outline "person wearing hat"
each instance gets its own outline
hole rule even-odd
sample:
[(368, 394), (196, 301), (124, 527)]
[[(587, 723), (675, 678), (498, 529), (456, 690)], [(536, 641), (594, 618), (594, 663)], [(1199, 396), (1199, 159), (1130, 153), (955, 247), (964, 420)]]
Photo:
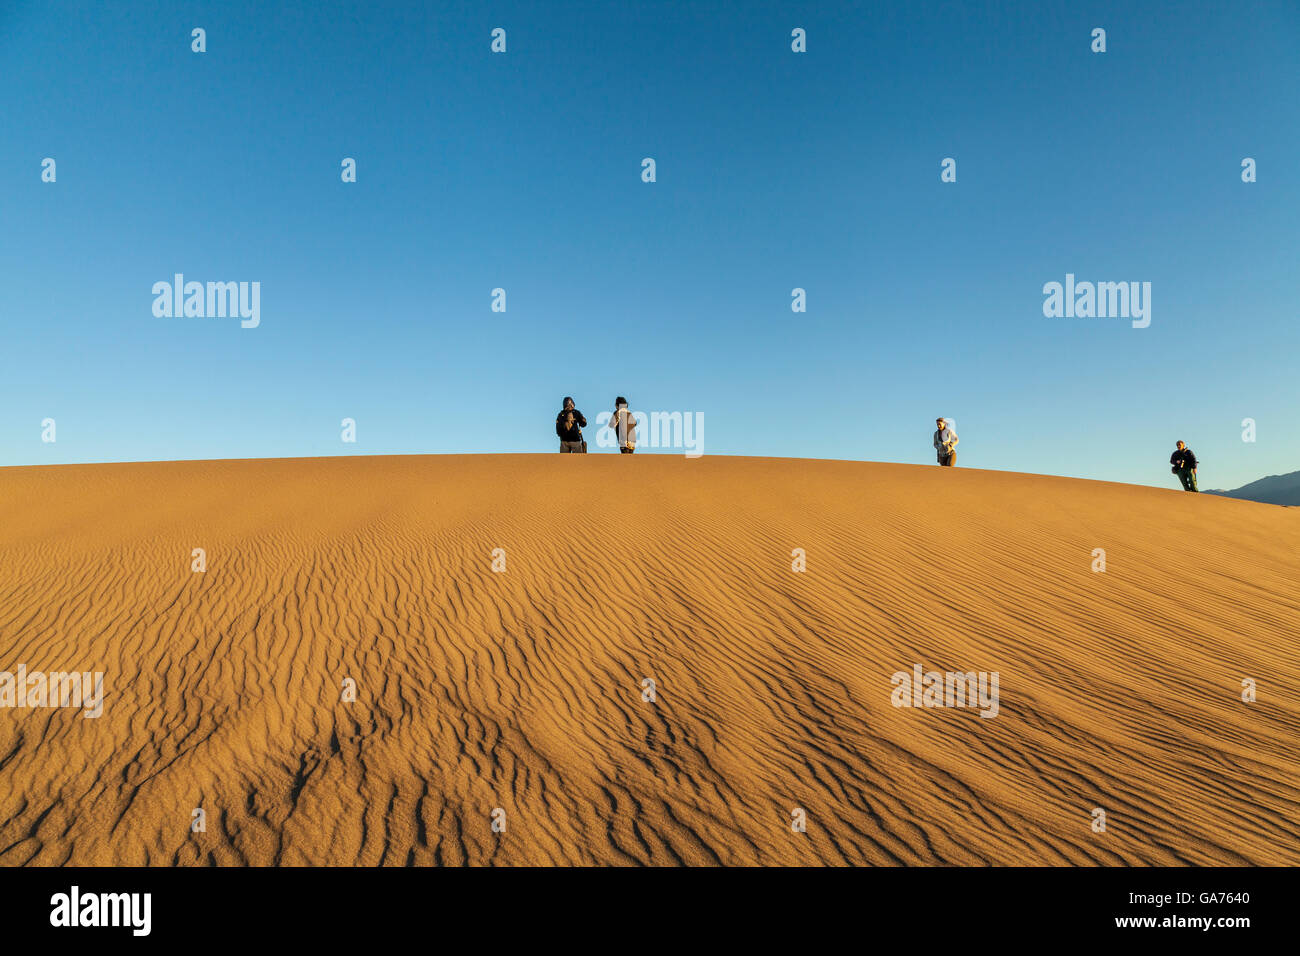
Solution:
[(946, 422), (943, 417), (936, 419), (937, 430), (934, 434), (933, 444), (936, 451), (939, 465), (951, 467), (955, 466), (956, 456), (955, 448), (959, 441), (957, 434)]
[(1172, 473), (1177, 474), (1185, 490), (1191, 492), (1198, 492), (1197, 479), (1197, 459), (1193, 452), (1181, 440), (1176, 442), (1176, 448), (1170, 459)]
[(563, 407), (556, 420), (556, 432), (560, 440), (560, 453), (586, 453), (586, 443), (583, 438), (581, 428), (587, 426), (587, 421), (581, 412), (577, 410), (573, 398), (566, 396), (563, 400)]

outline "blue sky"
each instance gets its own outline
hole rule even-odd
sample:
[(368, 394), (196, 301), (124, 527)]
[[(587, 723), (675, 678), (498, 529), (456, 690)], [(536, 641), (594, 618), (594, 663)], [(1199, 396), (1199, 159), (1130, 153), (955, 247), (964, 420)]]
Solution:
[[(571, 393), (590, 419), (625, 394), (634, 409), (703, 413), (707, 453), (934, 463), (930, 437), (937, 414), (957, 419), (961, 465), (1175, 486), (1166, 461), (1176, 439), (1186, 439), (1202, 459), (1201, 487), (1229, 487), (1300, 467), (1296, 446), (1300, 200), (1300, 6), (1292, 2), (1026, 3), (494, 3), (490, 4), (10, 3), (0, 7), (0, 334), (0, 464), (317, 455), (552, 451), (559, 398)], [(154, 317), (152, 285), (180, 271), (188, 280), (261, 282), (261, 326), (242, 330), (237, 319)], [(1112, 318), (1044, 318), (1042, 286), (1072, 272), (1081, 280), (1151, 282), (1151, 327)], [(1092, 28), (1107, 29), (1107, 53), (1090, 52)], [(357, 183), (340, 182), (342, 158), (357, 159)], [(207, 30), (207, 53), (190, 52), (192, 28)], [(507, 30), (507, 53), (490, 52), (492, 28)], [(806, 29), (808, 53), (790, 51), (792, 28)], [(1241, 182), (1242, 158), (1257, 160), (1258, 183)], [(41, 183), (42, 158), (57, 160), (57, 183)], [(939, 181), (944, 157), (957, 160), (957, 183)], [(792, 288), (807, 290), (807, 313), (790, 311)], [(357, 420), (357, 443), (340, 441), (342, 418)], [(641, 158), (656, 159), (657, 182), (641, 182)], [(57, 442), (40, 441), (44, 418), (56, 419)], [(490, 311), (495, 287), (506, 289), (507, 312)], [(1257, 421), (1257, 442), (1241, 441), (1245, 417)]]

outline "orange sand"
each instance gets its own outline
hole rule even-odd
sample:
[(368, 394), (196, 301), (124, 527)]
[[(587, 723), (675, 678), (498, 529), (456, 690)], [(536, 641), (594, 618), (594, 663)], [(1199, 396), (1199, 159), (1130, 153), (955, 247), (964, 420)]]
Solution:
[[(98, 720), (71, 709), (0, 709), (0, 864), (961, 864), (1300, 864), (1300, 511), (1170, 490), (1008, 473), (852, 462), (608, 455), (353, 458), (91, 465), (0, 469), (0, 670), (103, 670), (107, 697)], [(1000, 710), (894, 708), (890, 675), (913, 668), (999, 672)], [(1241, 701), (1242, 678), (1258, 681), (1258, 701)], [(207, 571), (191, 572), (192, 548), (206, 549)], [(1106, 833), (1092, 832), (1092, 808), (1107, 811)], [(807, 832), (792, 832), (792, 808), (806, 811)], [(1107, 572), (1093, 573), (1093, 548), (1106, 549)], [(193, 809), (205, 809), (206, 832), (190, 832)], [(357, 701), (340, 701), (344, 678), (356, 680)], [(794, 548), (806, 550), (807, 571), (791, 571)], [(656, 681), (656, 702), (641, 700), (644, 677)], [(506, 832), (492, 832), (493, 809), (505, 810)], [(505, 549), (506, 572), (492, 572), (495, 548)]]

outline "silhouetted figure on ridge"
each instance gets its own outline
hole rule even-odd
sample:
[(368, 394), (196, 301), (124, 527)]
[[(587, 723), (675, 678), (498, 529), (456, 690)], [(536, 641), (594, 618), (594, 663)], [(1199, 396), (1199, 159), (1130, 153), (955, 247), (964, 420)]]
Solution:
[(563, 401), (563, 406), (556, 420), (556, 432), (560, 440), (560, 453), (587, 453), (586, 443), (582, 435), (581, 428), (587, 426), (587, 421), (581, 412), (576, 408), (573, 398), (566, 396)]
[(1172, 472), (1178, 476), (1185, 490), (1191, 492), (1198, 492), (1197, 479), (1197, 458), (1188, 446), (1181, 440), (1176, 442), (1176, 449), (1171, 456), (1170, 460)]

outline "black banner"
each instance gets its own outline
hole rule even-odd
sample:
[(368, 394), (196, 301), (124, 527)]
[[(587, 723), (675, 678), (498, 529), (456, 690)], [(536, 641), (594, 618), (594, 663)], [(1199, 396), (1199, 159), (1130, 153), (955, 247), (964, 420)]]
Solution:
[(639, 870), (253, 869), (67, 869), (0, 870), (0, 911), (7, 943), (114, 941), (116, 945), (277, 943), (331, 946), (394, 941), (404, 934), (435, 943), (453, 933), (497, 945), (506, 940), (557, 945), (569, 940), (635, 946), (638, 940), (687, 943), (683, 934), (766, 942), (844, 934), (855, 940), (1007, 941), (1125, 939), (1141, 945), (1184, 945), (1194, 937), (1233, 947), (1285, 929), (1281, 908), (1292, 873), (1274, 869), (905, 869)]

